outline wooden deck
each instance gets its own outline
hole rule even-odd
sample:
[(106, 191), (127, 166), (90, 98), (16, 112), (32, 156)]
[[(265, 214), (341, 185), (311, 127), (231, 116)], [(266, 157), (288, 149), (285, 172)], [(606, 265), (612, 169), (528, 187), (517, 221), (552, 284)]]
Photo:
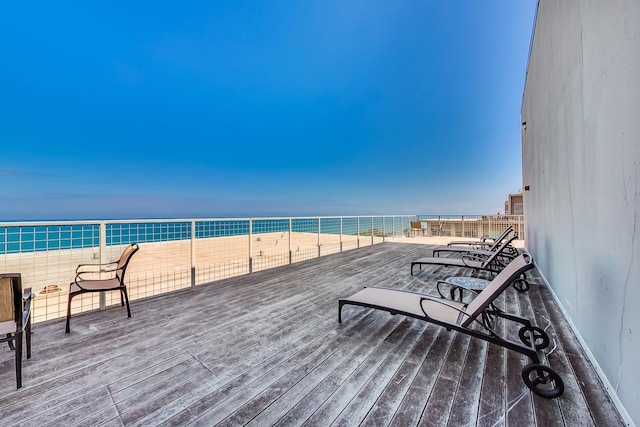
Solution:
[(530, 292), (520, 294), (510, 287), (498, 301), (508, 311), (534, 319), (554, 340), (548, 362), (563, 378), (567, 389), (560, 399), (548, 400), (532, 395), (521, 380), (520, 370), (528, 362), (523, 356), (426, 322), (353, 306), (344, 307), (344, 324), (337, 324), (337, 298), (350, 295), (365, 286), (380, 286), (434, 293), (435, 279), (463, 272), (432, 266), (416, 277), (409, 276), (409, 260), (430, 253), (429, 246), (387, 243), (218, 282), (185, 291), (132, 303), (133, 318), (127, 319), (125, 309), (118, 307), (72, 317), (72, 333), (65, 336), (63, 319), (34, 325), (32, 360), (24, 361), (23, 388), (16, 391), (12, 353), (5, 344), (0, 350), (0, 425), (66, 426), (173, 425), (346, 425), (451, 426), (474, 425), (594, 425), (609, 426), (624, 425), (597, 376), (550, 295), (537, 276)]

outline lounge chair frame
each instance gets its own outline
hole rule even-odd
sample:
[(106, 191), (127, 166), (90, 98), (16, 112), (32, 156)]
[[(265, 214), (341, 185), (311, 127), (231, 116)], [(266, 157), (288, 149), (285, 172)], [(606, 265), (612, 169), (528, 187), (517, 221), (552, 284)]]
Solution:
[[(448, 330), (454, 330), (469, 335), (523, 354), (528, 357), (535, 363), (540, 363), (540, 359), (534, 346), (526, 346), (520, 343), (510, 341), (496, 333), (493, 329), (494, 317), (498, 317), (518, 323), (527, 329), (531, 329), (534, 325), (527, 319), (508, 314), (501, 310), (494, 307), (485, 309), (481, 315), (482, 321), (475, 317), (471, 321), (482, 327), (483, 330), (477, 330), (442, 321), (431, 317), (422, 309), (424, 316), (420, 316), (406, 311), (390, 309), (380, 305), (355, 302), (350, 301), (346, 299), (339, 299), (339, 309), (338, 322), (342, 324), (342, 307), (345, 305), (353, 305), (376, 309), (389, 312), (392, 315), (403, 315), (430, 322), (444, 327)], [(447, 299), (426, 295), (422, 295), (416, 292), (410, 292), (421, 296), (420, 301), (447, 301)], [(448, 306), (458, 311), (462, 314), (466, 314), (465, 311), (450, 305)]]
[[(414, 275), (414, 266), (418, 265), (421, 270), (423, 265), (432, 265), (453, 266), (473, 269), (475, 271), (485, 271), (492, 274), (496, 274), (503, 270), (516, 256), (513, 255), (513, 251), (518, 252), (511, 244), (518, 237), (515, 233), (510, 238), (502, 243), (499, 248), (492, 252), (487, 253), (483, 255), (470, 252), (466, 253), (460, 258), (437, 257), (421, 258), (411, 263), (410, 271), (412, 276)], [(528, 291), (530, 285), (526, 277), (526, 273), (522, 273), (520, 278), (513, 283), (514, 288), (520, 292)]]
[[(514, 271), (509, 271), (507, 280), (500, 284), (498, 291), (492, 299), (484, 301), (474, 314), (466, 311), (469, 304), (455, 302), (444, 298), (401, 290), (394, 290), (379, 288), (391, 295), (410, 294), (419, 296), (419, 304), (422, 314), (394, 308), (376, 303), (351, 299), (359, 294), (339, 300), (338, 322), (342, 324), (342, 308), (346, 305), (353, 305), (386, 311), (393, 315), (400, 314), (422, 320), (442, 326), (449, 330), (457, 331), (527, 356), (532, 362), (522, 369), (522, 378), (526, 385), (535, 393), (546, 398), (555, 398), (561, 396), (564, 390), (564, 385), (559, 375), (549, 367), (542, 365), (538, 351), (548, 347), (550, 341), (546, 332), (534, 325), (527, 319), (509, 314), (495, 307), (493, 302), (499, 294), (523, 273), (534, 266), (531, 258), (523, 264), (521, 260), (526, 260), (525, 255), (517, 257), (518, 263)], [(423, 301), (430, 301), (445, 305), (459, 313), (458, 323), (453, 323), (434, 318), (428, 314), (423, 305)], [(496, 318), (500, 318), (520, 324), (519, 337), (521, 342), (510, 341), (504, 336), (499, 335), (494, 329)], [(552, 384), (554, 388), (548, 389), (546, 384)], [(503, 277), (497, 277), (493, 280), (501, 280)], [(491, 292), (497, 292), (494, 288)], [(481, 291), (478, 296), (482, 295)]]
[(500, 236), (496, 238), (492, 238), (487, 235), (482, 236), (480, 241), (452, 241), (447, 244), (447, 246), (466, 245), (475, 247), (479, 249), (489, 247), (499, 240), (503, 240), (509, 233), (513, 231), (513, 226), (509, 226), (504, 229)]
[[(501, 248), (502, 242), (508, 237), (512, 230), (510, 230), (504, 233), (493, 242), (488, 244), (463, 246), (463, 245), (458, 246), (450, 244), (433, 249), (432, 254), (435, 257), (440, 256), (440, 252), (470, 254), (482, 256), (487, 256), (491, 253)], [(503, 256), (513, 260), (518, 254), (517, 249), (513, 247), (511, 243), (510, 243), (503, 252)], [(514, 238), (509, 241), (511, 242), (517, 238), (518, 234), (514, 232)]]
[(475, 270), (482, 270), (494, 273), (498, 273), (511, 261), (511, 257), (505, 257), (504, 255), (512, 241), (517, 237), (513, 235), (495, 251), (484, 257), (471, 254), (466, 254), (459, 258), (435, 257), (421, 258), (415, 261), (411, 262), (411, 275), (414, 275), (414, 268), (417, 264), (421, 269), (423, 265), (434, 265), (453, 266), (471, 268)]

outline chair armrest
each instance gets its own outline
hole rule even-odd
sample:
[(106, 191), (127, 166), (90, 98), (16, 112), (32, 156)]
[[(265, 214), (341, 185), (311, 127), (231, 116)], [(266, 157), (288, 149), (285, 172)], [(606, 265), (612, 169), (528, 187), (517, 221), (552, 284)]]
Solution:
[[(83, 279), (83, 275), (94, 275), (100, 273), (113, 273), (119, 271), (117, 270), (122, 270), (122, 267), (116, 267), (114, 268), (102, 269), (94, 271), (76, 271), (75, 283), (78, 284), (78, 281), (87, 280), (89, 279)], [(109, 264), (105, 264), (103, 265), (107, 265)], [(112, 264), (114, 263), (109, 263)]]
[[(420, 300), (426, 300), (446, 305), (457, 310), (458, 311), (462, 311), (458, 308), (454, 306), (460, 304), (461, 303), (457, 301), (453, 301), (446, 298), (442, 298), (437, 296), (431, 295), (421, 295)], [(450, 304), (450, 303), (454, 303), (455, 305)], [(467, 304), (464, 304), (465, 308)]]
[(23, 291), (23, 301), (26, 302), (31, 299), (35, 297), (36, 296), (32, 293), (32, 289), (30, 288), (25, 288)]
[(463, 255), (461, 259), (465, 265), (466, 266), (470, 266), (464, 261), (473, 261), (484, 262), (487, 260), (486, 259), (476, 256), (469, 254), (465, 254), (467, 255)]
[[(447, 302), (455, 302), (450, 300), (438, 297), (424, 295), (420, 297), (420, 306), (421, 310), (427, 318), (431, 319), (432, 317), (427, 314), (422, 304), (425, 300), (438, 303), (444, 305), (457, 311), (462, 314), (466, 314), (466, 311), (459, 308)], [(463, 308), (467, 308), (467, 304), (464, 304)], [(456, 302), (456, 306), (458, 303), (460, 302)]]
[(472, 246), (475, 249), (485, 249), (490, 247), (494, 244), (493, 243), (485, 242), (475, 242), (477, 243), (473, 243)]
[(91, 272), (95, 273), (109, 271), (106, 266), (117, 264), (117, 261), (113, 261), (111, 262), (103, 263), (83, 264), (79, 264), (76, 269), (76, 273), (83, 272)]
[[(462, 291), (467, 291), (477, 295), (481, 290), (468, 285), (463, 285), (456, 283), (450, 282), (446, 280), (438, 280), (436, 284), (436, 289), (441, 298), (445, 300), (462, 302)], [(450, 292), (450, 296), (444, 295), (441, 289), (441, 285), (446, 285), (445, 289), (448, 289)], [(454, 296), (454, 290), (458, 290), (460, 294), (460, 300), (456, 300)]]
[(493, 252), (483, 249), (473, 249), (469, 251), (464, 255), (466, 255), (476, 257), (480, 259), (485, 259), (493, 254), (491, 253)]
[(78, 267), (76, 270), (76, 276), (79, 276), (83, 274), (88, 274), (105, 273), (109, 273), (114, 272), (121, 269), (117, 267), (113, 268), (100, 268), (93, 270), (82, 270)]

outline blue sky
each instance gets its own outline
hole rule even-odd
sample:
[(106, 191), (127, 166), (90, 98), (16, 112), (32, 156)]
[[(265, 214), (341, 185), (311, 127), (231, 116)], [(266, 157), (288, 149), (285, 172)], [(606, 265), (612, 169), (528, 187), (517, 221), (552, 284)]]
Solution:
[(124, 2), (124, 1), (0, 2), (0, 157), (0, 220), (399, 214), (481, 214), (502, 211), (507, 194), (521, 188), (520, 109), (536, 0), (392, 1), (387, 0)]

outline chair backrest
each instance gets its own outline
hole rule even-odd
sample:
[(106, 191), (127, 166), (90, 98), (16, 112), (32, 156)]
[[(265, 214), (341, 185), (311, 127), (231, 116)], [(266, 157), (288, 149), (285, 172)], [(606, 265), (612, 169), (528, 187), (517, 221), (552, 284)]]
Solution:
[(462, 316), (461, 326), (466, 327), (480, 314), (508, 287), (524, 272), (534, 267), (533, 259), (528, 255), (522, 254), (513, 260), (489, 283), (485, 289), (481, 291), (465, 309), (466, 316)]
[(123, 280), (124, 282), (124, 277), (126, 269), (131, 258), (139, 249), (138, 244), (131, 244), (124, 250), (117, 264), (117, 270), (116, 274), (122, 284)]
[(22, 318), (22, 292), (21, 275), (18, 273), (14, 274), (0, 274), (0, 322), (11, 321), (20, 322)]
[(516, 239), (518, 235), (514, 234), (509, 239), (505, 241), (494, 251), (483, 261), (482, 266), (484, 268), (489, 268), (492, 263), (496, 262), (498, 257), (507, 250), (512, 241)]
[(493, 243), (490, 247), (489, 250), (493, 251), (497, 250), (500, 246), (502, 242), (513, 230), (512, 226), (508, 226), (503, 232)]

